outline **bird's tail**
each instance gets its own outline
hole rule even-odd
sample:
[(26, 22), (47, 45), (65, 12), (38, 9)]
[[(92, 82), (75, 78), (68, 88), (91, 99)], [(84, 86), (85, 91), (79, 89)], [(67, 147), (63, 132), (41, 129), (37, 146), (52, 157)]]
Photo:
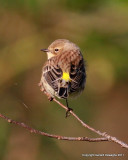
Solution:
[(58, 91), (59, 98), (60, 97), (66, 99), (68, 96), (68, 87), (60, 87)]
[(69, 82), (65, 82), (64, 79), (60, 84), (60, 86), (58, 88), (58, 94), (60, 98), (67, 99), (68, 98), (69, 88)]

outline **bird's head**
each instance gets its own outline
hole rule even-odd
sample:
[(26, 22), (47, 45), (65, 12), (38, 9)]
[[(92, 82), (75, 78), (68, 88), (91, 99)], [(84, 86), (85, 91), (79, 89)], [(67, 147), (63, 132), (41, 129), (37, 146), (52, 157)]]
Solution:
[(49, 49), (41, 49), (41, 51), (46, 52), (48, 57), (48, 59), (49, 59), (60, 54), (62, 54), (67, 51), (69, 52), (69, 51), (73, 50), (74, 51), (79, 50), (79, 47), (77, 46), (73, 43), (68, 40), (64, 39), (58, 39), (56, 40), (52, 43), (51, 44), (48, 48)]

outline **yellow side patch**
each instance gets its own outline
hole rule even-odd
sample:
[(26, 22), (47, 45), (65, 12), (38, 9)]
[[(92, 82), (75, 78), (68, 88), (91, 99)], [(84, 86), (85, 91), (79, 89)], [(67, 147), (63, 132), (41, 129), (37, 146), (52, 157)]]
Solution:
[(64, 72), (63, 71), (62, 79), (64, 79), (66, 81), (70, 81), (71, 80), (69, 74), (70, 73)]

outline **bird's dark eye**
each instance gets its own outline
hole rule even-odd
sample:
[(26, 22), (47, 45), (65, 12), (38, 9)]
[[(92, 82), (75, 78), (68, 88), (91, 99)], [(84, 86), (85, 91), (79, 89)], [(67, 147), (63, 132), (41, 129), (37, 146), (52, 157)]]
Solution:
[(58, 52), (60, 50), (56, 48), (55, 51), (56, 52)]

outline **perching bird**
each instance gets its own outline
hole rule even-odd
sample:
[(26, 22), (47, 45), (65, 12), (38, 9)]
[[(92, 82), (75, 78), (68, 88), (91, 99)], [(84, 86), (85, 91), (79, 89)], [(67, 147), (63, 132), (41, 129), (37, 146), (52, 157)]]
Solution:
[(66, 99), (66, 103), (68, 108), (68, 112), (67, 110), (66, 115), (67, 117), (68, 113), (71, 109), (68, 105), (68, 101), (67, 100), (70, 95), (79, 94), (84, 89), (86, 78), (85, 65), (83, 57), (79, 47), (75, 44), (65, 39), (57, 39), (59, 40), (55, 40), (48, 48), (49, 49), (42, 49), (40, 50), (47, 53), (47, 55), (48, 59), (44, 65), (42, 70), (42, 74), (40, 83), (41, 89), (46, 91), (52, 99), (55, 96), (59, 98)]

